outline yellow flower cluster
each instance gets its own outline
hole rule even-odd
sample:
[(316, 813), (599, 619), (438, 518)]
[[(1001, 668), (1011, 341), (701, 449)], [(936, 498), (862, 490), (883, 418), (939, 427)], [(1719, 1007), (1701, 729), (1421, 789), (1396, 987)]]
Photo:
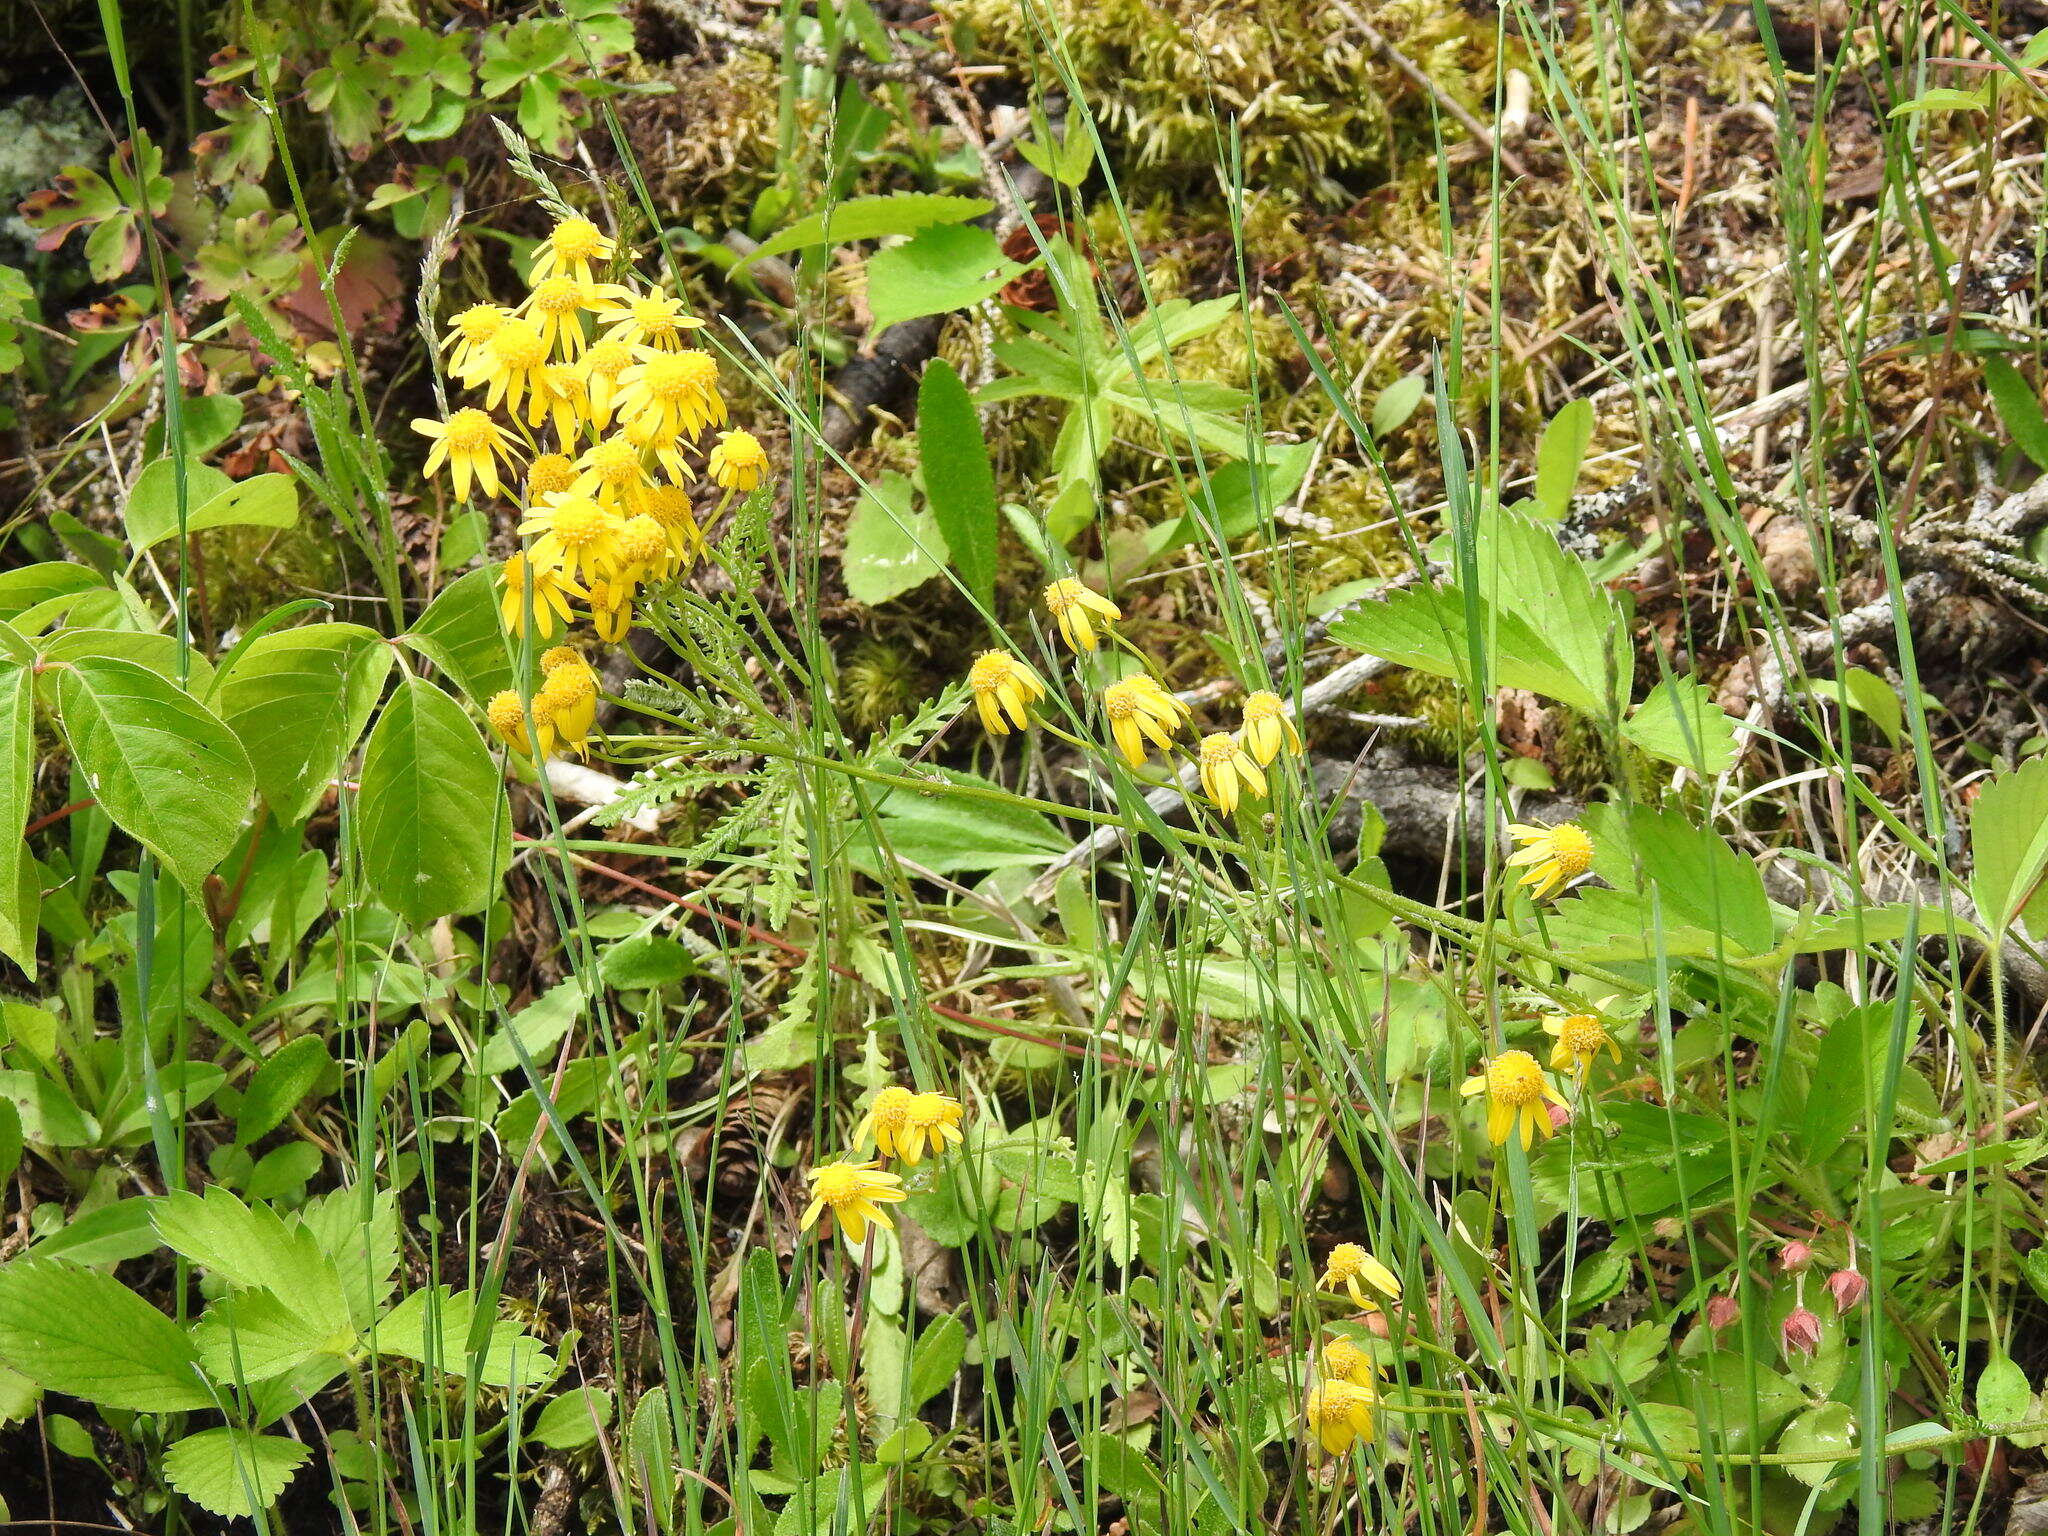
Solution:
[[(502, 619), (511, 633), (547, 639), (576, 622), (579, 603), (600, 639), (614, 644), (626, 635), (639, 589), (678, 575), (704, 548), (687, 485), (694, 476), (688, 455), (708, 429), (724, 427), (728, 416), (715, 359), (689, 342), (705, 323), (657, 285), (603, 279), (620, 252), (596, 225), (580, 217), (561, 219), (534, 253), (526, 298), (514, 308), (480, 303), (454, 315), (443, 343), (449, 375), (484, 401), (412, 425), (432, 442), (424, 469), (430, 477), (446, 472), (458, 499), (519, 492), (515, 465), (527, 461), (518, 531), (525, 545), (499, 568)], [(581, 748), (595, 715), (596, 674), (558, 666), (529, 704), (503, 693), (488, 708), (492, 727), (519, 751)], [(726, 493), (713, 516), (764, 480), (768, 457), (753, 434), (737, 429), (720, 432), (704, 463), (711, 481)]]
[[(1462, 1096), (1486, 1098), (1488, 1139), (1498, 1146), (1518, 1137), (1525, 1150), (1554, 1133), (1561, 1117), (1553, 1115), (1550, 1105), (1566, 1106), (1566, 1100), (1551, 1083), (1534, 1056), (1523, 1050), (1504, 1050), (1483, 1063), (1479, 1071), (1460, 1087)], [(1623, 1059), (1622, 1049), (1609, 1032), (1606, 1010), (1617, 1001), (1610, 997), (1596, 1003), (1594, 1012), (1555, 1015), (1541, 1026), (1554, 1042), (1549, 1059), (1550, 1071), (1571, 1075), (1582, 1088), (1594, 1062), (1603, 1052), (1619, 1064)]]
[[(1192, 754), (1205, 795), (1226, 814), (1234, 813), (1243, 797), (1262, 798), (1271, 793), (1267, 769), (1284, 751), (1299, 756), (1304, 746), (1282, 698), (1262, 689), (1247, 696), (1237, 732), (1218, 731), (1202, 737)], [(1181, 731), (1192, 723), (1192, 711), (1147, 670), (1109, 683), (1100, 690), (1100, 701), (1115, 751), (1133, 768), (1144, 768), (1153, 749), (1171, 758)], [(1025, 662), (1006, 650), (985, 650), (976, 657), (967, 675), (970, 691), (985, 730), (997, 738), (1032, 724), (1032, 707), (1047, 696), (1046, 682)], [(1119, 607), (1074, 578), (1063, 578), (1045, 588), (1042, 597), (1059, 635), (1079, 655), (1092, 654), (1122, 615)]]
[[(1378, 1406), (1374, 1363), (1370, 1355), (1351, 1339), (1339, 1337), (1325, 1342), (1320, 1352), (1319, 1381), (1309, 1390), (1303, 1406), (1308, 1428), (1326, 1454), (1342, 1455), (1357, 1443), (1371, 1443), (1376, 1437), (1375, 1412)], [(1360, 1310), (1370, 1316), (1380, 1312), (1379, 1298), (1396, 1301), (1402, 1292), (1399, 1277), (1359, 1244), (1344, 1242), (1330, 1249), (1317, 1289), (1345, 1293)]]
[[(928, 1152), (936, 1157), (963, 1140), (960, 1126), (964, 1111), (959, 1100), (938, 1092), (921, 1092), (892, 1084), (880, 1090), (854, 1135), (856, 1152), (872, 1143), (881, 1157), (895, 1159), (915, 1167)], [(881, 1168), (879, 1159), (858, 1162), (844, 1158), (810, 1168), (811, 1199), (800, 1224), (807, 1229), (829, 1209), (846, 1237), (857, 1244), (866, 1240), (869, 1222), (892, 1230), (894, 1223), (881, 1207), (907, 1199), (900, 1175)]]

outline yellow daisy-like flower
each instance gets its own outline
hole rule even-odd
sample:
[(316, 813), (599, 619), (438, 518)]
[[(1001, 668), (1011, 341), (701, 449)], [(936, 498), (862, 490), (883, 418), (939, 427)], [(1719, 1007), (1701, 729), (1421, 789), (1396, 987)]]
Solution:
[(686, 346), (689, 332), (704, 327), (706, 321), (688, 314), (681, 300), (658, 289), (641, 294), (622, 284), (603, 287), (595, 309), (607, 340), (638, 348), (644, 347), (664, 351), (680, 351)]
[(594, 727), (598, 695), (598, 681), (594, 671), (579, 658), (572, 664), (560, 666), (546, 677), (544, 684), (535, 697), (547, 699), (552, 707), (552, 722), (560, 743), (581, 752), (585, 741)]
[(537, 282), (518, 311), (537, 326), (552, 351), (558, 351), (564, 360), (573, 361), (581, 355), (589, 339), (582, 316), (597, 306), (599, 299), (594, 285), (570, 275), (556, 275)]
[(679, 479), (688, 473), (673, 445), (678, 437), (693, 440), (707, 426), (724, 424), (727, 410), (717, 388), (718, 371), (715, 360), (702, 351), (664, 352), (646, 347), (635, 349), (639, 361), (623, 371), (616, 409), (636, 443), (655, 448)]
[(1305, 1413), (1309, 1427), (1326, 1453), (1339, 1456), (1349, 1451), (1354, 1444), (1373, 1442), (1376, 1432), (1374, 1413), (1378, 1398), (1370, 1388), (1347, 1380), (1330, 1379), (1311, 1389), (1305, 1399)]
[(577, 461), (579, 473), (573, 488), (577, 494), (591, 497), (620, 507), (629, 517), (643, 511), (653, 484), (645, 466), (642, 450), (621, 434), (614, 434), (587, 448)]
[[(487, 705), (486, 718), (492, 730), (516, 753), (523, 757), (530, 757), (536, 747), (527, 729), (527, 713), (519, 695), (510, 689), (494, 694)], [(540, 745), (541, 756), (546, 756), (552, 747), (552, 736), (550, 732), (550, 740)]]
[(1525, 1051), (1509, 1050), (1498, 1054), (1460, 1088), (1464, 1097), (1486, 1094), (1488, 1111), (1487, 1132), (1490, 1142), (1501, 1146), (1518, 1134), (1525, 1151), (1539, 1138), (1548, 1138), (1554, 1130), (1545, 1101), (1564, 1104), (1564, 1100), (1550, 1083), (1536, 1059)]
[(1052, 583), (1043, 590), (1043, 599), (1063, 638), (1077, 652), (1094, 651), (1098, 644), (1092, 614), (1108, 621), (1117, 621), (1123, 616), (1115, 604), (1088, 588), (1076, 578), (1063, 578)]
[(1235, 812), (1241, 793), (1263, 798), (1269, 791), (1268, 781), (1262, 769), (1232, 734), (1219, 732), (1204, 737), (1200, 745), (1199, 761), (1200, 777), (1204, 790), (1227, 815)]
[(708, 458), (708, 471), (714, 483), (724, 489), (746, 494), (756, 489), (763, 479), (768, 462), (765, 450), (753, 434), (741, 429), (721, 433)]
[(631, 624), (635, 584), (627, 580), (592, 580), (587, 597), (593, 628), (600, 639), (615, 644), (623, 640)]
[(1372, 1356), (1349, 1339), (1335, 1338), (1325, 1343), (1322, 1349), (1322, 1374), (1326, 1379), (1347, 1381), (1357, 1386), (1372, 1388), (1375, 1380), (1375, 1368)]
[(566, 363), (553, 363), (535, 371), (530, 380), (531, 389), (526, 416), (529, 426), (538, 428), (544, 420), (551, 420), (558, 444), (565, 450), (572, 448), (579, 438), (584, 409), (584, 382), (580, 370)]
[(499, 609), (507, 630), (516, 636), (523, 636), (529, 592), (536, 634), (544, 640), (553, 634), (558, 622), (564, 627), (573, 622), (568, 599), (585, 596), (582, 586), (558, 568), (541, 561), (529, 562), (526, 554), (514, 553), (502, 565), (497, 579), (504, 588)]
[(988, 650), (980, 653), (970, 669), (969, 682), (982, 723), (991, 736), (1008, 735), (1012, 724), (1021, 731), (1030, 725), (1029, 705), (1045, 696), (1045, 687), (1033, 669), (1006, 651)]
[(526, 499), (530, 502), (569, 490), (577, 478), (577, 471), (573, 462), (565, 455), (556, 453), (538, 455), (527, 470)]
[(1170, 749), (1172, 735), (1191, 714), (1187, 707), (1171, 696), (1150, 675), (1138, 674), (1105, 688), (1102, 700), (1118, 750), (1133, 768), (1142, 767), (1147, 760), (1147, 740), (1164, 752)]
[(514, 318), (503, 321), (476, 355), (465, 384), (487, 387), (486, 408), (494, 411), (503, 403), (508, 411), (516, 412), (539, 373), (549, 365), (549, 348), (538, 327), (526, 320)]
[(1394, 1273), (1359, 1244), (1344, 1242), (1333, 1246), (1326, 1258), (1325, 1267), (1318, 1283), (1318, 1289), (1345, 1292), (1361, 1310), (1376, 1311), (1379, 1303), (1365, 1292), (1367, 1284), (1387, 1299), (1398, 1299), (1401, 1293), (1400, 1281)]
[(703, 537), (694, 516), (692, 505), (687, 491), (673, 484), (657, 483), (646, 492), (641, 510), (661, 524), (667, 533), (673, 550), (680, 561), (693, 559), (703, 548)]
[(1505, 861), (1509, 867), (1526, 869), (1520, 883), (1533, 888), (1532, 895), (1539, 900), (1585, 873), (1591, 866), (1594, 848), (1591, 838), (1574, 823), (1567, 822), (1553, 827), (1513, 824), (1509, 828), (1511, 836), (1521, 847)]
[(897, 1174), (879, 1171), (876, 1161), (854, 1163), (839, 1161), (810, 1168), (808, 1173), (813, 1193), (800, 1225), (807, 1230), (829, 1207), (846, 1237), (857, 1244), (865, 1240), (869, 1221), (892, 1230), (894, 1224), (881, 1206), (905, 1200), (908, 1195), (898, 1187), (902, 1181)]
[(620, 530), (616, 546), (618, 573), (636, 583), (663, 579), (668, 575), (675, 559), (666, 530), (651, 516), (638, 515), (628, 518)]
[(566, 275), (586, 284), (593, 282), (593, 263), (610, 260), (616, 246), (594, 223), (579, 217), (570, 217), (557, 222), (550, 234), (536, 249), (529, 277), (536, 286), (557, 275)]
[(964, 1139), (959, 1128), (964, 1112), (962, 1104), (950, 1096), (935, 1092), (916, 1093), (906, 1108), (903, 1128), (897, 1138), (898, 1152), (905, 1163), (915, 1166), (928, 1149), (935, 1157)]
[(617, 542), (625, 521), (618, 509), (571, 491), (536, 505), (518, 527), (522, 535), (539, 534), (532, 552), (536, 563), (556, 567), (571, 578), (612, 576), (618, 569)]
[(857, 1151), (872, 1142), (884, 1157), (898, 1156), (898, 1140), (904, 1130), (908, 1110), (916, 1095), (912, 1090), (896, 1085), (891, 1085), (880, 1090), (855, 1132), (854, 1144)]
[(467, 500), (473, 477), (489, 495), (497, 495), (501, 486), (496, 463), (500, 457), (510, 464), (514, 449), (501, 427), (486, 412), (473, 408), (458, 408), (443, 423), (426, 417), (412, 420), (413, 429), (434, 441), (423, 470), (430, 478), (446, 463), (458, 498)]
[(588, 664), (580, 650), (567, 643), (551, 647), (542, 653), (538, 663), (543, 676), (551, 675), (564, 667)]
[(1243, 706), (1240, 737), (1246, 748), (1260, 766), (1270, 765), (1281, 752), (1283, 745), (1294, 755), (1301, 755), (1304, 750), (1303, 743), (1281, 697), (1272, 691), (1260, 690), (1248, 695)]
[(1553, 1017), (1544, 1023), (1543, 1030), (1557, 1041), (1549, 1057), (1552, 1069), (1559, 1072), (1571, 1071), (1584, 1078), (1596, 1057), (1604, 1048), (1617, 1063), (1622, 1060), (1621, 1048), (1609, 1035), (1602, 1020), (1597, 1015), (1577, 1014)]
[(448, 369), (459, 380), (470, 383), (469, 376), (481, 359), (485, 347), (505, 321), (513, 317), (511, 309), (488, 303), (482, 303), (467, 308), (451, 318), (449, 332), (442, 340), (442, 345), (449, 355)]
[(620, 342), (602, 340), (591, 346), (584, 354), (580, 364), (585, 382), (587, 420), (600, 431), (606, 430), (611, 422), (622, 373), (635, 362), (631, 348)]

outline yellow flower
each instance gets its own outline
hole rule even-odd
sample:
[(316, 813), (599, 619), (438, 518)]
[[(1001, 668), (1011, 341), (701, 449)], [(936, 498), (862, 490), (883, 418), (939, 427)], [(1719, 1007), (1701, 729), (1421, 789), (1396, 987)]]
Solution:
[(580, 371), (569, 364), (553, 363), (535, 371), (530, 380), (532, 391), (528, 402), (527, 419), (529, 426), (537, 428), (545, 420), (552, 420), (558, 443), (565, 450), (571, 448), (579, 437), (584, 405), (584, 383)]
[(721, 488), (746, 494), (757, 488), (763, 478), (768, 462), (765, 451), (757, 439), (746, 430), (736, 429), (722, 434), (709, 454), (708, 469), (712, 480)]
[(1146, 740), (1164, 751), (1170, 750), (1171, 736), (1190, 715), (1188, 708), (1170, 695), (1149, 675), (1139, 674), (1109, 686), (1103, 693), (1103, 704), (1117, 746), (1131, 767), (1143, 767), (1147, 758)]
[(546, 500), (530, 510), (518, 531), (522, 534), (540, 534), (532, 552), (537, 563), (557, 567), (571, 578), (612, 575), (617, 569), (617, 541), (625, 522), (619, 510), (572, 491)]
[(854, 1144), (857, 1151), (872, 1142), (883, 1156), (892, 1157), (897, 1155), (898, 1138), (902, 1135), (908, 1110), (916, 1095), (911, 1090), (897, 1085), (890, 1085), (879, 1092), (856, 1130)]
[(1523, 1147), (1527, 1151), (1538, 1137), (1548, 1138), (1554, 1130), (1545, 1101), (1565, 1102), (1549, 1082), (1535, 1058), (1522, 1050), (1509, 1050), (1498, 1054), (1460, 1088), (1462, 1096), (1486, 1095), (1488, 1106), (1487, 1134), (1493, 1144), (1502, 1145), (1518, 1133)]
[(1374, 1409), (1377, 1403), (1376, 1394), (1368, 1387), (1340, 1379), (1330, 1379), (1309, 1390), (1305, 1403), (1306, 1419), (1323, 1450), (1332, 1455), (1343, 1455), (1356, 1443), (1371, 1443), (1375, 1437)]
[(451, 317), (449, 333), (442, 339), (442, 346), (449, 352), (449, 369), (460, 381), (469, 382), (469, 376), (481, 360), (484, 348), (504, 322), (512, 317), (512, 310), (494, 304), (482, 303), (470, 307)]
[(434, 440), (423, 469), (430, 478), (446, 463), (458, 498), (468, 499), (472, 477), (480, 483), (487, 494), (497, 496), (500, 486), (496, 460), (502, 456), (509, 464), (514, 448), (500, 426), (482, 410), (462, 407), (452, 413), (444, 423), (428, 418), (413, 419), (412, 429)]
[(1347, 1381), (1356, 1386), (1371, 1388), (1375, 1381), (1374, 1364), (1371, 1356), (1348, 1338), (1335, 1338), (1325, 1343), (1322, 1349), (1322, 1374), (1326, 1379)]
[(1260, 690), (1248, 695), (1243, 706), (1240, 737), (1253, 758), (1262, 766), (1268, 765), (1280, 754), (1283, 744), (1293, 755), (1300, 755), (1305, 748), (1293, 722), (1287, 715), (1284, 701), (1272, 691)]
[(1590, 838), (1577, 824), (1567, 822), (1553, 827), (1513, 824), (1509, 829), (1511, 836), (1521, 847), (1505, 861), (1510, 868), (1527, 868), (1520, 883), (1533, 888), (1533, 895), (1538, 901), (1558, 888), (1585, 873), (1591, 866), (1594, 847)]
[(807, 1230), (827, 1207), (832, 1211), (846, 1237), (857, 1244), (866, 1238), (869, 1221), (893, 1230), (893, 1222), (881, 1208), (882, 1204), (899, 1202), (907, 1198), (898, 1175), (878, 1170), (877, 1162), (851, 1163), (839, 1161), (810, 1168), (808, 1175), (812, 1185), (812, 1197), (800, 1225)]
[(536, 701), (545, 698), (551, 706), (552, 723), (561, 743), (581, 752), (586, 739), (594, 727), (598, 691), (596, 673), (579, 659), (572, 664), (560, 666), (547, 676), (542, 688), (535, 696)]
[(687, 491), (673, 484), (659, 483), (650, 487), (645, 496), (642, 510), (661, 524), (667, 533), (673, 550), (679, 559), (691, 559), (701, 550), (703, 541)]
[(587, 598), (593, 627), (599, 638), (608, 643), (617, 643), (623, 640), (632, 620), (632, 603), (635, 587), (633, 582), (625, 580), (595, 580), (590, 583)]
[(906, 1110), (903, 1130), (897, 1138), (899, 1156), (908, 1164), (917, 1165), (928, 1147), (934, 1157), (942, 1153), (950, 1146), (963, 1140), (959, 1127), (964, 1111), (959, 1100), (937, 1092), (924, 1092), (914, 1095)]
[(565, 360), (574, 361), (583, 352), (588, 340), (582, 316), (599, 302), (595, 289), (588, 282), (569, 275), (556, 275), (537, 282), (518, 311), (532, 320), (552, 351), (558, 351)]
[(612, 284), (601, 289), (595, 313), (605, 327), (604, 340), (664, 351), (682, 351), (689, 331), (702, 328), (706, 322), (688, 314), (681, 300), (658, 289), (642, 294), (624, 285)]
[(639, 361), (623, 371), (616, 408), (634, 442), (655, 448), (680, 479), (688, 473), (672, 446), (678, 437), (693, 439), (708, 425), (722, 424), (726, 418), (725, 405), (718, 392), (716, 361), (703, 351), (664, 352), (645, 347), (634, 349)]
[(603, 340), (590, 347), (581, 360), (587, 398), (587, 419), (600, 431), (606, 430), (611, 422), (614, 403), (622, 374), (635, 360), (630, 348), (619, 342)]
[(574, 488), (577, 494), (594, 498), (619, 507), (630, 516), (645, 509), (646, 493), (653, 488), (641, 450), (623, 435), (614, 434), (587, 448), (577, 461), (579, 473)]
[(666, 578), (675, 559), (666, 529), (652, 516), (637, 515), (628, 519), (620, 530), (616, 546), (617, 567), (620, 574), (635, 583)]
[(562, 668), (574, 665), (588, 665), (582, 653), (574, 646), (567, 643), (551, 647), (543, 652), (538, 662), (544, 676), (551, 675)]
[[(532, 755), (535, 746), (527, 730), (527, 714), (519, 695), (510, 689), (494, 694), (487, 706), (486, 718), (493, 731), (515, 752), (524, 758)], [(552, 737), (539, 749), (544, 757), (552, 747)]]
[(464, 382), (474, 386), (487, 386), (486, 409), (496, 410), (502, 401), (509, 411), (516, 412), (529, 389), (533, 387), (535, 376), (549, 365), (549, 347), (538, 327), (528, 320), (514, 318), (503, 321), (483, 346)]
[(1361, 1281), (1389, 1299), (1398, 1299), (1401, 1293), (1400, 1280), (1391, 1270), (1358, 1244), (1346, 1242), (1335, 1245), (1327, 1256), (1323, 1273), (1318, 1283), (1318, 1289), (1346, 1292), (1357, 1307), (1367, 1311), (1377, 1310), (1378, 1304), (1362, 1287)]
[(536, 248), (529, 280), (536, 286), (557, 275), (566, 275), (586, 284), (593, 281), (592, 264), (609, 260), (615, 251), (614, 243), (593, 223), (579, 216), (559, 220), (548, 237)]
[(980, 652), (970, 670), (969, 682), (982, 723), (990, 735), (1001, 736), (1009, 733), (1012, 721), (1017, 729), (1027, 729), (1030, 723), (1029, 705), (1046, 695), (1044, 685), (1032, 668), (1007, 652), (998, 649)]
[(1604, 1049), (1618, 1062), (1622, 1059), (1621, 1047), (1610, 1037), (1600, 1017), (1588, 1013), (1555, 1017), (1545, 1022), (1542, 1029), (1556, 1040), (1550, 1058), (1551, 1069), (1561, 1072), (1571, 1070), (1581, 1077), (1585, 1076), (1599, 1052)]
[(1232, 734), (1219, 732), (1204, 737), (1200, 746), (1200, 778), (1205, 791), (1226, 814), (1234, 813), (1242, 791), (1254, 797), (1264, 797), (1270, 790), (1263, 771)]
[(1063, 638), (1077, 652), (1094, 651), (1098, 644), (1091, 613), (1111, 622), (1123, 617), (1118, 607), (1074, 578), (1063, 578), (1052, 583), (1043, 590), (1043, 599)]
[(571, 460), (564, 454), (553, 453), (538, 455), (529, 467), (526, 488), (526, 499), (530, 502), (568, 490), (575, 482), (577, 471)]
[(572, 620), (568, 599), (586, 595), (581, 587), (558, 568), (537, 560), (530, 565), (525, 554), (515, 553), (504, 562), (497, 579), (505, 589), (501, 601), (501, 615), (508, 630), (517, 637), (524, 634), (529, 585), (536, 634), (544, 639), (552, 635), (558, 620), (566, 627)]

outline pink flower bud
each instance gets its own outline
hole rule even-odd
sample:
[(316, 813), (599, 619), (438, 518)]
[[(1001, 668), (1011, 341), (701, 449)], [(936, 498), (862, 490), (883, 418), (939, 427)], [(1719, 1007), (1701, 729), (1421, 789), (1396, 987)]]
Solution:
[(1779, 1260), (1779, 1268), (1785, 1273), (1796, 1274), (1804, 1270), (1811, 1261), (1812, 1251), (1807, 1243), (1794, 1239), (1783, 1246)]
[(1845, 1314), (1860, 1305), (1868, 1291), (1868, 1281), (1859, 1271), (1851, 1268), (1835, 1271), (1827, 1280), (1826, 1287), (1834, 1298), (1840, 1315)]
[(1705, 1317), (1710, 1328), (1717, 1332), (1725, 1329), (1738, 1321), (1741, 1314), (1740, 1306), (1734, 1297), (1726, 1295), (1716, 1295), (1708, 1301), (1705, 1311)]
[(1802, 1306), (1797, 1306), (1786, 1317), (1781, 1327), (1782, 1347), (1787, 1354), (1798, 1352), (1811, 1355), (1817, 1350), (1822, 1334), (1821, 1321), (1816, 1314)]
[(1571, 1121), (1572, 1110), (1566, 1105), (1550, 1102), (1545, 1105), (1553, 1132), (1561, 1130)]

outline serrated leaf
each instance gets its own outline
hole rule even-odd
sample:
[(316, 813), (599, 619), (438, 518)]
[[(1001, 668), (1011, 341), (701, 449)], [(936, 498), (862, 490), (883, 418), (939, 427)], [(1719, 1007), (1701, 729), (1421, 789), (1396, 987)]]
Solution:
[(217, 681), (211, 697), (222, 718), (244, 746), (254, 769), (257, 786), (281, 821), (295, 825), (311, 813), (367, 723), (391, 666), (391, 650), (375, 632), (354, 624), (316, 624), (257, 637)]
[[(1470, 686), (1464, 596), (1456, 586), (1407, 588), (1361, 604), (1329, 627), (1330, 639), (1395, 663)], [(1490, 681), (1499, 686), (1527, 689), (1589, 713), (1598, 713), (1600, 698), (1539, 633), (1512, 613), (1491, 614), (1482, 604), (1480, 630), (1495, 640)]]
[(366, 881), (379, 900), (419, 929), (441, 916), (477, 911), (489, 901), (509, 860), (510, 827), (496, 767), (470, 719), (449, 695), (419, 677), (410, 677), (391, 698), (373, 730), (364, 754), (356, 828)]
[(954, 566), (968, 590), (986, 609), (993, 601), (1000, 524), (992, 468), (974, 404), (956, 372), (943, 358), (935, 358), (927, 365), (919, 391), (917, 427), (921, 468), (927, 499)]
[(154, 1215), (158, 1233), (167, 1245), (232, 1286), (269, 1291), (323, 1335), (347, 1333), (350, 1321), (337, 1267), (312, 1233), (288, 1223), (268, 1205), (245, 1205), (232, 1191), (216, 1184), (202, 1194), (180, 1190), (163, 1198)]
[(795, 222), (751, 252), (742, 265), (822, 243), (840, 244), (897, 235), (910, 235), (931, 225), (963, 223), (990, 211), (994, 204), (983, 198), (915, 193), (901, 193), (845, 200)]
[(378, 1322), (370, 1342), (378, 1354), (409, 1359), (494, 1387), (529, 1389), (546, 1382), (554, 1374), (553, 1357), (514, 1321), (489, 1317), (481, 1330), (475, 1294), (436, 1286), (410, 1293)]
[(283, 1376), (318, 1354), (343, 1355), (351, 1338), (313, 1325), (284, 1300), (266, 1290), (241, 1290), (225, 1295), (211, 1305), (193, 1329), (193, 1340), (207, 1374), (219, 1382), (247, 1385)]
[(179, 1493), (213, 1513), (226, 1518), (254, 1518), (281, 1497), (311, 1453), (310, 1447), (289, 1438), (229, 1427), (206, 1430), (178, 1441), (164, 1453), (163, 1466), (166, 1477)]
[(200, 1383), (194, 1346), (172, 1321), (111, 1276), (61, 1261), (29, 1258), (0, 1268), (0, 1359), (47, 1390), (84, 1398), (103, 1407), (158, 1413), (212, 1408), (213, 1398)]
[(58, 670), (58, 694), (64, 730), (78, 766), (98, 802), (115, 824), (157, 855), (188, 891), (196, 892), (236, 841), (254, 782), (252, 769), (241, 745), (221, 721), (173, 683), (135, 662), (109, 656), (78, 659)]

